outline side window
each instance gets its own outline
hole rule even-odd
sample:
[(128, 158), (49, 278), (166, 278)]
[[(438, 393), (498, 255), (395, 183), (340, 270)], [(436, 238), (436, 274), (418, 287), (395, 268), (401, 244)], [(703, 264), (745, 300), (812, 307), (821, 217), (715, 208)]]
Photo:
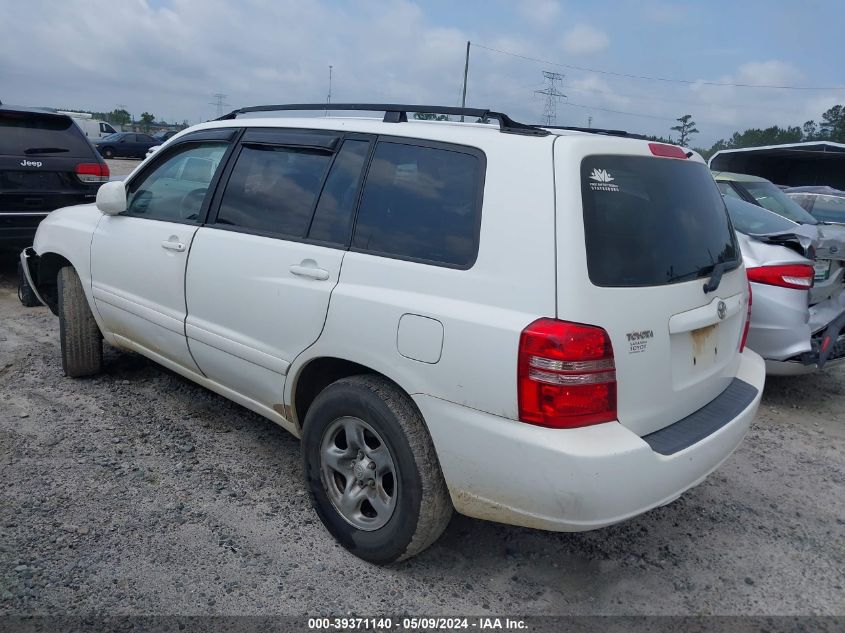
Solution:
[(331, 162), (332, 152), (306, 148), (265, 145), (243, 145), (223, 195), (216, 220), (217, 224), (229, 225), (253, 231), (302, 238), (306, 235), (325, 174)]
[(338, 244), (346, 244), (356, 203), (362, 169), (365, 163), (370, 145), (369, 141), (349, 139), (344, 142), (335, 160), (319, 200), (309, 233), (309, 238), (316, 240)]
[(127, 215), (167, 221), (192, 223), (197, 222), (210, 183), (228, 147), (228, 143), (223, 142), (187, 143), (179, 150), (155, 165), (152, 170), (130, 185), (128, 197)]
[(738, 193), (733, 186), (726, 182), (717, 182), (718, 187), (722, 195), (733, 198), (742, 200), (741, 196)]
[(119, 142), (126, 143), (134, 143), (135, 141), (135, 134), (124, 134), (119, 140)]
[(101, 123), (99, 124), (100, 132), (103, 133), (115, 133), (115, 131), (113, 127), (106, 123)]
[(353, 247), (378, 254), (428, 262), (461, 268), (470, 268), (477, 256), (483, 170), (481, 158), (473, 153), (392, 142), (382, 141), (377, 145), (364, 188), (353, 239)]

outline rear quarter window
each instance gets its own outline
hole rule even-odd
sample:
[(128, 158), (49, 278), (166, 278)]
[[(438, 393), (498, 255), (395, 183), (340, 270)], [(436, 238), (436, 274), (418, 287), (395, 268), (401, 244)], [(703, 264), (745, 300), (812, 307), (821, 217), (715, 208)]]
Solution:
[(709, 274), (717, 262), (729, 262), (739, 266), (739, 251), (722, 197), (705, 164), (684, 160), (638, 156), (599, 155), (586, 157), (581, 164), (582, 195), (586, 246), (589, 277), (593, 285), (609, 287), (655, 286), (691, 280)]
[(409, 144), (391, 141), (380, 141), (376, 146), (363, 191), (353, 238), (353, 249), (391, 257), (463, 269), (471, 268), (477, 258), (485, 160), (483, 153), (478, 150), (456, 146)]

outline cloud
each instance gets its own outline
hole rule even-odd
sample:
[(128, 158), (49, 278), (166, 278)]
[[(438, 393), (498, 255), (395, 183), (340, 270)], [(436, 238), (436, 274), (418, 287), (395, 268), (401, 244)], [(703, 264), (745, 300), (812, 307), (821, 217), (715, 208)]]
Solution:
[(582, 24), (574, 27), (568, 30), (564, 33), (562, 42), (565, 52), (576, 55), (585, 55), (598, 53), (608, 48), (609, 44), (609, 37), (603, 32), (591, 26)]
[(534, 26), (542, 28), (547, 28), (555, 24), (561, 13), (561, 6), (557, 0), (522, 0), (518, 6), (520, 16), (527, 22)]

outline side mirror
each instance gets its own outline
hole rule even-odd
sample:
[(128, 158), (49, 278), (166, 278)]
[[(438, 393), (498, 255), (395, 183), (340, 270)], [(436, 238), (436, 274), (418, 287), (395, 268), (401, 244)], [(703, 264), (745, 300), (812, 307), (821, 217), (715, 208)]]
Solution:
[(123, 212), (127, 209), (127, 196), (124, 181), (111, 181), (103, 184), (99, 189), (96, 196), (96, 206), (103, 214), (110, 215), (117, 215)]

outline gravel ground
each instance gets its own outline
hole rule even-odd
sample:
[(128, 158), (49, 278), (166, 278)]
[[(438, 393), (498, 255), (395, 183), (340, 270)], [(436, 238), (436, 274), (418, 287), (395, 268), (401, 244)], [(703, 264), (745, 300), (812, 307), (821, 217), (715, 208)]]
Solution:
[(334, 543), (309, 505), (301, 479), (298, 441), (264, 419), (136, 355), (108, 349), (105, 375), (78, 381), (61, 376), (57, 321), (46, 308), (24, 309), (17, 301), (12, 282), (13, 266), (7, 258), (0, 273), (0, 615), (39, 614), (383, 614), (845, 614), (845, 368), (809, 377), (769, 380), (760, 412), (744, 444), (712, 477), (674, 503), (619, 526), (582, 534), (557, 534), (493, 524), (456, 516), (439, 542), (414, 560), (379, 569), (354, 558)]
[(141, 162), (139, 159), (107, 159), (106, 162), (109, 167), (111, 180), (122, 180), (132, 172)]

